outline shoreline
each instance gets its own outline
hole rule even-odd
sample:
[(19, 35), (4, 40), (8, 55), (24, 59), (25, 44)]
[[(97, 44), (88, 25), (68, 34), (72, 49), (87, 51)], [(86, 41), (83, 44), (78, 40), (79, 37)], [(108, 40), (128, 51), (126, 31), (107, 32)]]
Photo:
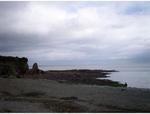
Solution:
[(51, 70), (43, 71), (41, 70), (42, 73), (36, 74), (26, 74), (23, 76), (24, 78), (43, 79), (53, 80), (57, 81), (61, 83), (67, 83), (80, 84), (97, 85), (106, 85), (118, 87), (120, 86), (121, 87), (127, 87), (127, 85), (121, 83), (116, 81), (114, 81), (107, 79), (96, 79), (99, 78), (106, 78), (110, 76), (107, 76), (113, 72), (119, 72), (115, 70), (98, 70), (82, 69), (74, 69), (72, 70)]
[(50, 70), (44, 71), (38, 68), (37, 62), (35, 63), (32, 68), (27, 70), (25, 74), (21, 75), (13, 75), (13, 74), (6, 76), (8, 78), (0, 78), (0, 112), (41, 112), (53, 112), (51, 113), (60, 112), (82, 112), (86, 113), (86, 112), (90, 113), (101, 112), (150, 112), (150, 89), (143, 89), (137, 88), (127, 87), (127, 84), (123, 84), (119, 82), (107, 79), (111, 73), (116, 72), (120, 72), (115, 70), (85, 69), (60, 70)]

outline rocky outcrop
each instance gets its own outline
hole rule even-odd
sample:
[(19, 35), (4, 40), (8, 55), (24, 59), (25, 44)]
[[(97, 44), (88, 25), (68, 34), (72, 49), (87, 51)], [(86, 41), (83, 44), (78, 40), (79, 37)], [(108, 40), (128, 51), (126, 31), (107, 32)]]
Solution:
[(27, 74), (33, 75), (36, 74), (41, 74), (45, 72), (43, 71), (38, 68), (38, 64), (36, 63), (34, 63), (32, 67), (32, 69), (28, 70)]
[(24, 57), (22, 58), (17, 57), (5, 56), (0, 56), (0, 77), (9, 77), (10, 75), (17, 76), (25, 74), (28, 70), (29, 69), (28, 64), (28, 59)]
[(32, 67), (31, 72), (33, 74), (38, 74), (40, 70), (39, 71), (38, 64), (36, 63), (34, 63)]

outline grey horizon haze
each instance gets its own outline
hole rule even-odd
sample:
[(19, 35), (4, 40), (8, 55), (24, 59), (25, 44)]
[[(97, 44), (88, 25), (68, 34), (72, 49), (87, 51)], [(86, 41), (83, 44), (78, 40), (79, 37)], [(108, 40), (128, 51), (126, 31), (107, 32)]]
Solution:
[(0, 5), (0, 55), (25, 57), (29, 58), (29, 63), (38, 62), (39, 64), (50, 65), (65, 65), (69, 64), (70, 65), (74, 64), (78, 65), (83, 64), (90, 64), (113, 63), (145, 63), (150, 64), (150, 2), (103, 2), (99, 1), (91, 2), (48, 2), (2, 2), (1, 0)]

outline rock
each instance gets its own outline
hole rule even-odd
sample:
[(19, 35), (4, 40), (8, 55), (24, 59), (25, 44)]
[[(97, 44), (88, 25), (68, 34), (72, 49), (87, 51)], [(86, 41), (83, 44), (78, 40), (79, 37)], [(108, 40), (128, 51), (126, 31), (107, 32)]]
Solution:
[(29, 75), (40, 74), (44, 74), (45, 72), (44, 71), (39, 69), (38, 66), (38, 64), (36, 63), (34, 63), (31, 70), (30, 68), (26, 74)]
[(3, 76), (7, 78), (8, 77), (11, 75), (12, 76), (22, 75), (26, 73), (27, 72), (29, 68), (28, 67), (28, 59), (24, 57), (22, 58), (17, 57), (5, 56), (0, 56), (0, 77), (4, 77)]
[(33, 74), (38, 74), (40, 70), (39, 71), (38, 64), (36, 63), (34, 63), (32, 67), (31, 72)]
[(126, 82), (124, 85), (126, 88), (128, 86)]
[(15, 69), (9, 65), (5, 64), (0, 64), (0, 76), (3, 78), (7, 78), (11, 75), (15, 75), (14, 76), (16, 75)]
[(32, 67), (32, 70), (38, 70), (39, 68), (38, 69), (38, 64), (36, 63), (34, 63)]

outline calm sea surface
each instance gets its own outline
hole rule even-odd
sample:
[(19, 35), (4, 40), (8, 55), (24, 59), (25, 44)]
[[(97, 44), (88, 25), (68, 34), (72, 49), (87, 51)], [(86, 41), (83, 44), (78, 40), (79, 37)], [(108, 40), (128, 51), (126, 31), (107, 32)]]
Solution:
[(129, 87), (144, 88), (150, 88), (150, 65), (139, 65), (135, 64), (137, 65), (95, 65), (91, 66), (93, 65), (76, 66), (67, 66), (69, 65), (63, 66), (40, 66), (41, 69), (48, 70), (58, 70), (75, 69), (113, 69), (118, 71), (120, 72), (115, 72), (111, 74), (110, 73), (110, 77), (106, 78), (114, 81), (120, 81), (118, 82), (124, 83), (126, 82), (127, 83)]

